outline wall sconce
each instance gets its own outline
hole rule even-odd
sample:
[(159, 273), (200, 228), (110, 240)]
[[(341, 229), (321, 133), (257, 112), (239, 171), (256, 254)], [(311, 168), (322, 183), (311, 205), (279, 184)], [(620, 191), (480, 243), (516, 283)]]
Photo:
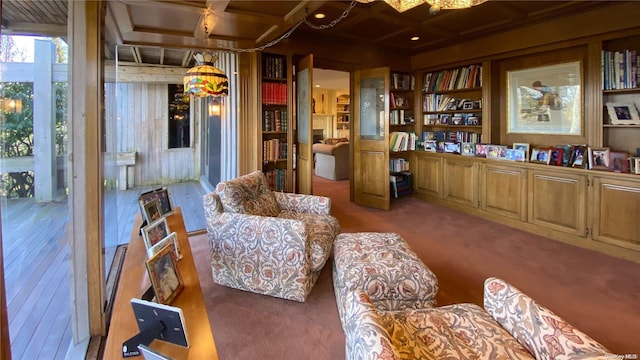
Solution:
[(21, 113), (22, 111), (22, 101), (20, 100), (8, 99), (0, 99), (0, 108), (3, 112), (8, 113), (14, 113), (12, 114)]
[(209, 100), (208, 107), (208, 113), (210, 117), (217, 116), (218, 118), (221, 114), (221, 105), (220, 100), (216, 97), (217, 98), (212, 98)]

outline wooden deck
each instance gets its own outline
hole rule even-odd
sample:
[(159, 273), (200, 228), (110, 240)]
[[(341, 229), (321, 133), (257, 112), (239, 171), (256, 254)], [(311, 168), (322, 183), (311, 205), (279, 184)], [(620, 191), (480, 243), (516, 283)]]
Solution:
[[(70, 257), (67, 234), (67, 225), (69, 218), (67, 202), (36, 203), (30, 198), (4, 201), (2, 212), (2, 222), (6, 291), (12, 354), (12, 359), (64, 359), (72, 337), (71, 329), (70, 278)], [(105, 255), (109, 259), (117, 246), (128, 242), (135, 214), (139, 209), (137, 202), (139, 194), (157, 187), (147, 187), (114, 192), (105, 196), (107, 222)], [(182, 208), (186, 230), (190, 232), (205, 229), (205, 223), (202, 198), (205, 192), (197, 181), (167, 185), (174, 205)]]

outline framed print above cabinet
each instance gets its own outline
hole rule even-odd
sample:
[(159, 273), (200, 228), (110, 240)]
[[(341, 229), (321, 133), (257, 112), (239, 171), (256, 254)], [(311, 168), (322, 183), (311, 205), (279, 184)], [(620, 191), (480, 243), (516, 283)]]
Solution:
[(583, 95), (581, 61), (572, 61), (564, 63), (538, 67), (507, 71), (507, 133), (562, 135), (582, 135), (582, 103)]

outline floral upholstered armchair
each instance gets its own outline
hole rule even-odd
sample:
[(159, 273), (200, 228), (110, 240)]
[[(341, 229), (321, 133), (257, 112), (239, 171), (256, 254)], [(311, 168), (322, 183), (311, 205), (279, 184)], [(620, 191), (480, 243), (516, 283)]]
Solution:
[(270, 190), (261, 171), (254, 172), (229, 181), (219, 183), (214, 192), (204, 195), (204, 204), (208, 236), (210, 244), (213, 281), (218, 284), (242, 290), (303, 302), (311, 291), (326, 261), (330, 255), (334, 239), (341, 229), (336, 218), (330, 215), (330, 198), (320, 196), (275, 192)]

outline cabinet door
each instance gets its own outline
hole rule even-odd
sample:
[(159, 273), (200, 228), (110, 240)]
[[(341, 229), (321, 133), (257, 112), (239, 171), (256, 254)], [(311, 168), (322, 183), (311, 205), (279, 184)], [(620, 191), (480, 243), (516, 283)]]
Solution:
[(637, 220), (640, 213), (640, 182), (603, 177), (594, 177), (593, 194), (593, 230), (592, 239), (640, 251), (640, 221)]
[(490, 163), (483, 163), (481, 170), (481, 178), (480, 201), (482, 210), (499, 215), (516, 219), (523, 221), (527, 220), (526, 214), (527, 194), (527, 172), (525, 168), (520, 168), (513, 166), (507, 166)]
[(298, 143), (297, 156), (297, 183), (300, 194), (312, 194), (313, 174), (313, 160), (312, 147), (313, 139), (312, 132), (313, 128), (312, 119), (312, 102), (313, 66), (313, 59), (312, 55), (306, 55), (298, 64), (296, 92), (297, 90), (297, 109), (296, 113), (297, 119), (297, 139)]
[(583, 237), (586, 235), (586, 176), (581, 174), (559, 173), (558, 171), (530, 170), (529, 181), (528, 218), (531, 223)]
[(472, 159), (468, 159), (464, 157), (452, 157), (444, 159), (443, 194), (445, 199), (449, 201), (472, 207), (478, 207), (478, 169), (477, 162)]
[(442, 198), (442, 157), (439, 155), (430, 155), (432, 154), (421, 152), (423, 153), (416, 153), (411, 163), (414, 176), (414, 191), (420, 194)]

